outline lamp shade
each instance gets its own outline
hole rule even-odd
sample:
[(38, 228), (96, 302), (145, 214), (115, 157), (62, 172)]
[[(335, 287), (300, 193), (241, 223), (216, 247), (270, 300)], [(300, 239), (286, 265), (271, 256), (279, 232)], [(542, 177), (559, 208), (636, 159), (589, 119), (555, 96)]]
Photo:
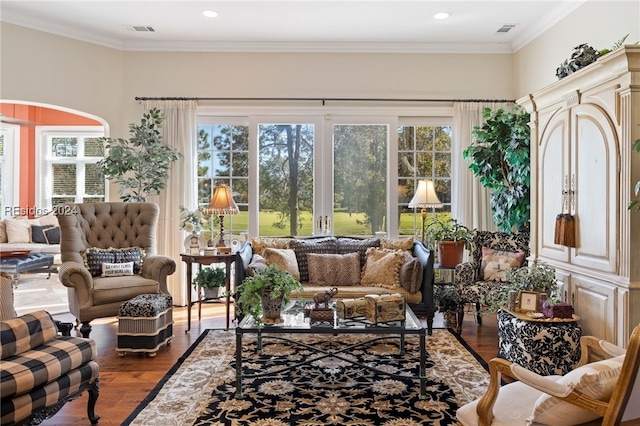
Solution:
[(225, 184), (221, 184), (216, 188), (213, 196), (204, 211), (209, 214), (219, 215), (234, 215), (239, 213), (239, 210), (232, 196), (230, 188)]
[(433, 181), (429, 180), (420, 180), (414, 196), (409, 204), (409, 208), (423, 207), (440, 208), (443, 206), (436, 193), (435, 190)]

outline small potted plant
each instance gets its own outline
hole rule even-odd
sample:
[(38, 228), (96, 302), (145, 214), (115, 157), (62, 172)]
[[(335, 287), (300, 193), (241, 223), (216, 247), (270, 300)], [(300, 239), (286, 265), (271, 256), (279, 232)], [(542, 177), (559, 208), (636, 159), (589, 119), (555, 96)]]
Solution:
[(223, 288), (226, 286), (226, 275), (224, 269), (220, 267), (213, 268), (209, 267), (206, 267), (201, 269), (193, 281), (193, 284), (196, 289), (200, 288), (204, 288), (204, 295), (205, 299), (213, 299), (221, 297)]
[(473, 230), (459, 223), (456, 219), (449, 217), (444, 218), (440, 217), (434, 219), (426, 225), (425, 232), (430, 241), (434, 242), (437, 249), (439, 265), (443, 267), (453, 268), (462, 261), (464, 249), (470, 249), (473, 236)]
[(238, 306), (243, 315), (252, 315), (258, 324), (265, 323), (277, 323), (281, 321), (280, 316), (280, 312), (283, 305), (289, 302), (289, 296), (292, 291), (301, 291), (303, 288), (300, 282), (294, 278), (291, 274), (275, 265), (269, 265), (263, 272), (257, 273), (252, 276), (248, 277), (236, 288), (237, 300)]
[(505, 286), (501, 289), (489, 295), (490, 299), (490, 311), (495, 312), (500, 309), (508, 306), (509, 300), (509, 292), (514, 291), (518, 292), (525, 291), (540, 293), (546, 293), (551, 304), (557, 301), (557, 295), (558, 285), (556, 277), (556, 271), (554, 267), (543, 262), (535, 262), (530, 266), (526, 266), (519, 268), (514, 268), (508, 269), (505, 273), (505, 278), (509, 285)]
[(438, 285), (434, 287), (434, 299), (437, 301), (438, 311), (442, 313), (447, 324), (455, 324), (456, 322), (457, 312), (459, 301), (456, 289), (454, 285)]

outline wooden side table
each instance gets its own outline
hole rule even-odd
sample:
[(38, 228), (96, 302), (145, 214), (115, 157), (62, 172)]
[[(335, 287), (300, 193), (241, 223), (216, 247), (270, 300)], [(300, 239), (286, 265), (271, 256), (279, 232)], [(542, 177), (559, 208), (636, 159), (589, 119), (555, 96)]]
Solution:
[[(192, 274), (192, 264), (209, 265), (213, 263), (225, 263), (226, 269), (225, 273), (226, 275), (226, 329), (229, 329), (230, 321), (230, 308), (231, 286), (231, 267), (236, 258), (235, 254), (206, 254), (202, 255), (198, 254), (188, 254), (182, 253), (181, 258), (186, 264), (187, 305), (188, 306), (187, 321), (187, 328), (185, 332), (190, 331), (191, 323), (191, 311), (192, 303), (191, 296)], [(201, 301), (198, 297), (198, 320), (201, 320)]]

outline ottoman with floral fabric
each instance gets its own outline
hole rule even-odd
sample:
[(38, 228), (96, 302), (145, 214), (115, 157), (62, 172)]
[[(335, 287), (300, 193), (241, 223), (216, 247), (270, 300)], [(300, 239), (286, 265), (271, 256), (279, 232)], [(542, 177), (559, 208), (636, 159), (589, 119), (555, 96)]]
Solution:
[(581, 353), (579, 341), (581, 336), (581, 328), (577, 322), (535, 322), (523, 320), (504, 310), (499, 310), (497, 316), (499, 340), (499, 346), (498, 357), (518, 364), (541, 375), (563, 375), (574, 369), (580, 358)]
[(142, 352), (151, 357), (155, 356), (158, 349), (165, 344), (170, 344), (173, 337), (172, 298), (169, 294), (141, 294), (121, 304), (118, 317), (117, 350), (122, 357), (128, 352)]

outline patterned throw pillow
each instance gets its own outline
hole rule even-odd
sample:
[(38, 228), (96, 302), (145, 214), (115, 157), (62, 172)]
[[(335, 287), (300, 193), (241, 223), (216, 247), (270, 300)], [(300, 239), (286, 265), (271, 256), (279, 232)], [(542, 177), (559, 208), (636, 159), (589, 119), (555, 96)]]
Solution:
[(361, 276), (360, 255), (356, 252), (345, 254), (324, 254), (310, 253), (307, 255), (309, 272), (309, 283), (316, 286), (350, 286), (359, 285)]
[(281, 269), (290, 273), (296, 280), (300, 280), (300, 274), (296, 257), (294, 251), (290, 249), (284, 249), (266, 248), (263, 253), (267, 265), (275, 264)]
[(402, 250), (395, 250), (375, 248), (368, 248), (366, 256), (366, 262), (361, 280), (361, 285), (368, 285), (389, 288), (396, 288), (400, 287), (400, 279), (399, 274), (405, 257)]
[(256, 273), (260, 273), (265, 271), (267, 266), (266, 260), (262, 255), (254, 254), (247, 268), (247, 276), (252, 276), (256, 274)]
[(337, 243), (337, 250), (338, 254), (345, 254), (355, 252), (359, 253), (360, 257), (360, 271), (365, 264), (366, 258), (366, 252), (368, 248), (373, 247), (380, 247), (380, 239), (378, 238), (361, 239), (349, 238), (338, 238)]
[(300, 273), (300, 281), (305, 282), (309, 282), (309, 276), (307, 256), (308, 253), (333, 254), (337, 254), (337, 239), (334, 237), (328, 237), (326, 238), (296, 239), (292, 239), (289, 245), (290, 248), (294, 250), (297, 260), (298, 266)]
[(120, 263), (133, 262), (133, 274), (139, 274), (141, 270), (144, 256), (145, 254), (143, 249), (138, 247), (119, 249), (113, 248), (104, 249), (96, 248), (89, 248), (84, 251), (83, 255), (85, 266), (94, 278), (102, 275), (102, 263)]
[(519, 268), (524, 260), (525, 252), (512, 252), (496, 250), (485, 247), (482, 247), (482, 260), (480, 270), (481, 279), (485, 281), (506, 281), (505, 274), (508, 269), (513, 268)]

